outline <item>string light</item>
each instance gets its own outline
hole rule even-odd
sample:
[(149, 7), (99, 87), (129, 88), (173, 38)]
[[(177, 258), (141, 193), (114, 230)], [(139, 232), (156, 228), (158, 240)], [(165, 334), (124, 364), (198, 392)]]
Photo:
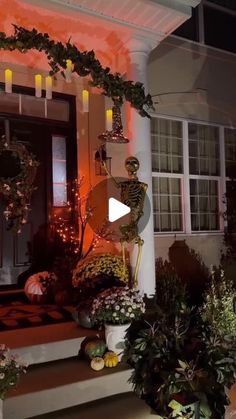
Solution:
[[(59, 237), (61, 238), (62, 242), (65, 246), (65, 250), (66, 254), (75, 259), (74, 264), (78, 263), (78, 260), (82, 259), (95, 250), (103, 239), (108, 243), (110, 242), (109, 237), (112, 237), (112, 232), (108, 229), (106, 225), (101, 226), (100, 231), (94, 232), (89, 244), (86, 243), (86, 247), (84, 241), (86, 237), (86, 230), (88, 223), (88, 221), (92, 214), (92, 210), (88, 204), (89, 194), (89, 190), (85, 195), (81, 196), (81, 189), (83, 182), (83, 178), (79, 179), (75, 179), (69, 186), (69, 188), (72, 192), (72, 199), (67, 201), (67, 206), (63, 209), (64, 217), (55, 212), (53, 215), (53, 219), (54, 229)], [(73, 219), (71, 216), (73, 213)]]

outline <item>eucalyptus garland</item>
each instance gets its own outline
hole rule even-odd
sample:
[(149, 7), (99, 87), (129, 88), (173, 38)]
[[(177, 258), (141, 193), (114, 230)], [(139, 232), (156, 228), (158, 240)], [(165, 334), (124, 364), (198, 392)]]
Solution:
[(123, 76), (119, 73), (112, 74), (109, 67), (104, 68), (96, 57), (94, 51), (79, 51), (76, 46), (69, 41), (64, 45), (60, 42), (56, 42), (50, 38), (47, 33), (40, 33), (35, 29), (29, 30), (25, 28), (14, 25), (14, 35), (8, 37), (4, 32), (0, 32), (0, 49), (11, 51), (17, 50), (22, 53), (26, 53), (30, 50), (35, 50), (46, 53), (49, 65), (51, 67), (50, 74), (53, 76), (60, 72), (64, 77), (64, 71), (66, 68), (66, 60), (69, 59), (73, 62), (73, 72), (82, 77), (91, 76), (90, 84), (101, 89), (104, 95), (113, 98), (119, 99), (121, 105), (125, 100), (130, 102), (131, 106), (138, 110), (141, 116), (149, 116), (147, 110), (153, 108), (153, 102), (150, 94), (145, 95), (144, 85), (140, 82), (134, 82), (130, 80), (125, 80)]
[[(11, 141), (11, 143), (6, 142), (5, 136), (3, 136), (0, 141), (0, 153), (1, 163), (3, 163), (5, 158), (6, 164), (13, 166), (12, 174), (11, 176), (1, 173), (3, 170), (3, 164), (1, 164), (0, 172), (0, 196), (3, 200), (5, 207), (3, 213), (8, 223), (8, 228), (20, 234), (22, 225), (26, 223), (30, 209), (30, 201), (32, 193), (35, 188), (33, 184), (35, 178), (37, 167), (39, 164), (35, 159), (32, 153), (29, 152), (24, 145), (15, 141)], [(14, 165), (16, 168), (14, 174)]]

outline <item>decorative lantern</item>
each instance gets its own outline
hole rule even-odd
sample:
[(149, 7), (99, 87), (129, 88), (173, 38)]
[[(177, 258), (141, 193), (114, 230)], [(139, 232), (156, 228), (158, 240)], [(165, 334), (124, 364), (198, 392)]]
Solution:
[(107, 176), (108, 172), (110, 175), (111, 171), (111, 157), (108, 157), (107, 154), (104, 143), (96, 152), (95, 155), (95, 174), (99, 176)]
[(104, 133), (99, 135), (98, 138), (103, 141), (105, 142), (118, 143), (116, 144), (123, 143), (127, 143), (129, 142), (128, 138), (125, 137), (123, 132), (123, 128), (121, 116), (121, 103), (118, 97), (117, 99), (113, 99), (114, 105), (112, 108), (112, 130), (107, 129)]

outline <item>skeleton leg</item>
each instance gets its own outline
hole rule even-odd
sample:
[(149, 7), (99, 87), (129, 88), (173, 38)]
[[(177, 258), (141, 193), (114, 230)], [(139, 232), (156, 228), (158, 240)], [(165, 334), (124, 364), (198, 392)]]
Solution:
[(125, 272), (126, 265), (125, 250), (125, 241), (123, 240), (120, 241), (122, 254), (123, 264), (123, 275)]
[(139, 239), (134, 243), (138, 245), (138, 252), (136, 264), (135, 268), (134, 277), (134, 282), (133, 284), (134, 288), (137, 288), (138, 284), (138, 273), (140, 265), (142, 253), (142, 247), (144, 243), (144, 242), (141, 238), (137, 238)]

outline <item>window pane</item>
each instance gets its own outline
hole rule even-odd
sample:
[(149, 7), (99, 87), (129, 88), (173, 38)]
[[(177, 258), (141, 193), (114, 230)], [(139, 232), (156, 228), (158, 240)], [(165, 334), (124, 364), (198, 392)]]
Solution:
[(191, 220), (192, 230), (195, 231), (200, 230), (199, 217), (199, 215), (197, 214), (191, 214)]
[[(181, 190), (181, 186), (180, 179), (163, 178), (159, 178), (155, 177), (153, 180), (153, 190), (154, 224), (155, 231), (182, 231), (182, 209)], [(157, 191), (161, 191), (158, 194)]]
[(226, 176), (230, 177), (234, 175), (235, 177), (236, 169), (236, 130), (227, 128), (225, 130), (225, 150), (226, 170)]
[(161, 222), (161, 231), (170, 231), (171, 229), (171, 219), (170, 214), (161, 214), (160, 218)]
[(190, 158), (189, 161), (189, 170), (191, 174), (199, 174), (199, 161), (196, 159)]
[(157, 195), (153, 195), (153, 205), (155, 209), (155, 210), (159, 211), (159, 197)]
[(172, 204), (172, 212), (181, 212), (181, 198), (177, 196), (172, 196), (172, 202), (171, 200)]
[(52, 161), (53, 183), (53, 205), (59, 207), (65, 206), (67, 202), (67, 182), (66, 159), (66, 138), (59, 136), (52, 136)]
[(195, 41), (198, 41), (198, 22), (197, 24), (198, 19), (198, 15), (197, 8), (196, 9), (192, 9), (192, 17), (185, 22), (178, 28), (172, 33), (177, 36), (178, 36)]
[(232, 233), (236, 233), (236, 197), (235, 184), (235, 180), (231, 180), (226, 182), (226, 190), (227, 210), (227, 220), (228, 228), (227, 226), (228, 231)]
[(172, 231), (180, 231), (182, 230), (181, 219), (182, 219), (181, 214), (175, 214), (177, 215), (172, 215)]
[(232, 10), (236, 10), (236, 4), (235, 0), (207, 0), (210, 2), (221, 6)]
[(190, 196), (191, 216), (192, 230), (194, 231), (217, 230), (219, 227), (219, 219), (218, 196), (218, 181), (212, 180), (190, 179)]
[(205, 43), (214, 47), (233, 52), (236, 52), (236, 41), (235, 43), (236, 35), (236, 16), (233, 16), (228, 13), (205, 6), (204, 9), (204, 25), (205, 39)]
[(58, 184), (54, 183), (53, 186), (53, 206), (57, 207), (61, 207), (66, 205), (67, 197), (67, 193), (66, 188), (64, 184)]
[(172, 178), (171, 181), (171, 186), (172, 194), (176, 194), (180, 196), (181, 196), (180, 180), (178, 179), (176, 179)]
[(208, 198), (206, 197), (199, 197), (199, 206), (200, 212), (207, 212), (208, 210)]
[(190, 174), (205, 175), (210, 175), (215, 176), (220, 174), (219, 159), (219, 130), (217, 127), (188, 123), (189, 143), (189, 170)]
[(170, 212), (170, 201), (168, 196), (161, 196), (160, 199), (160, 206), (161, 208), (160, 207), (161, 212)]
[(159, 222), (159, 214), (155, 213), (154, 214), (154, 229), (156, 232), (160, 231)]
[(189, 141), (189, 156), (192, 157), (197, 157), (198, 155), (198, 146), (197, 141)]
[(168, 194), (169, 192), (169, 179), (167, 178), (161, 178), (159, 179), (160, 185), (160, 194)]
[(182, 173), (183, 169), (183, 151), (182, 126), (182, 122), (178, 121), (165, 120), (165, 119), (152, 118), (151, 123), (152, 151), (153, 155), (152, 160), (152, 170), (157, 172), (172, 173)]
[(200, 230), (208, 230), (210, 229), (209, 214), (200, 214)]

